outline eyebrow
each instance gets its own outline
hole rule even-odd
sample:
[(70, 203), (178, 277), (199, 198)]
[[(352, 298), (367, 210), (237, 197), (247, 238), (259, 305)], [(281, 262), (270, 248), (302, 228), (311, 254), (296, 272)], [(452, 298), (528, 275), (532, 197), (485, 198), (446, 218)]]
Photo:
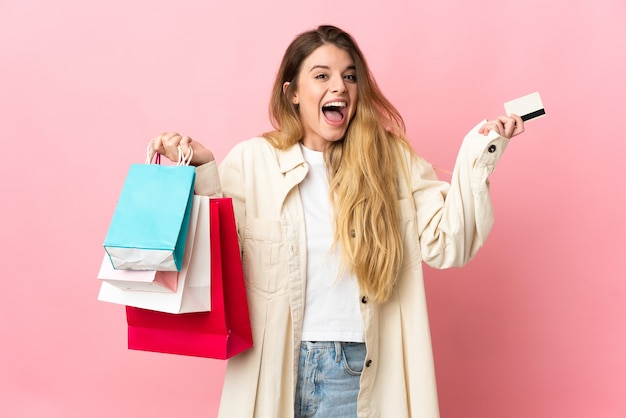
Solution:
[[(321, 69), (330, 70), (330, 67), (326, 65), (315, 65), (308, 71), (311, 72), (317, 69)], [(349, 65), (344, 71), (344, 72), (350, 70), (356, 70), (356, 66), (354, 65)]]

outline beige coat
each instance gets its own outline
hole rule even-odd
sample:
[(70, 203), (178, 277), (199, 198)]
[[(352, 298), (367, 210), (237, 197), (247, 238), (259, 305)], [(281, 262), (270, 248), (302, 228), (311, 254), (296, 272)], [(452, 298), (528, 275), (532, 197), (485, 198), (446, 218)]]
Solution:
[[(293, 417), (297, 365), (303, 318), (306, 282), (306, 241), (303, 211), (298, 186), (309, 170), (298, 145), (281, 152), (261, 138), (255, 138), (236, 145), (220, 165), (219, 172), (214, 161), (197, 169), (196, 193), (232, 197), (242, 245), (242, 255), (254, 343), (253, 348), (229, 360), (220, 407), (220, 417), (233, 418), (257, 417), (262, 418)], [(397, 288), (389, 302), (378, 304), (364, 297), (360, 301), (367, 348), (367, 358), (361, 381), (358, 408), (358, 417), (439, 417), (434, 368), (422, 271), (422, 260), (435, 268), (461, 266), (472, 258), (485, 240), (491, 228), (493, 218), (487, 178), (509, 141), (493, 133), (486, 137), (477, 133), (478, 124), (466, 137), (461, 147), (450, 184), (437, 179), (431, 166), (423, 160), (408, 153), (404, 156), (410, 179), (410, 190), (404, 185), (399, 196), (405, 255)]]

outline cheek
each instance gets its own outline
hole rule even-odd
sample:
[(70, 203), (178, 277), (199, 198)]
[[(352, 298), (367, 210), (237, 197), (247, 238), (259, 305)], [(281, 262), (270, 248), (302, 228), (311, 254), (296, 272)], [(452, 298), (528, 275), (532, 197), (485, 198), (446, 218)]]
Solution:
[(356, 112), (356, 110), (358, 106), (359, 102), (358, 94), (355, 86), (354, 91), (351, 92), (350, 97), (351, 103), (353, 104), (352, 111), (352, 117)]
[(351, 109), (350, 116), (349, 114), (350, 119), (352, 119), (356, 113), (358, 106), (358, 101), (356, 100), (352, 101), (353, 105)]
[(299, 116), (300, 122), (306, 125), (310, 125), (315, 123), (319, 118), (317, 107), (308, 105), (301, 103), (300, 105)]

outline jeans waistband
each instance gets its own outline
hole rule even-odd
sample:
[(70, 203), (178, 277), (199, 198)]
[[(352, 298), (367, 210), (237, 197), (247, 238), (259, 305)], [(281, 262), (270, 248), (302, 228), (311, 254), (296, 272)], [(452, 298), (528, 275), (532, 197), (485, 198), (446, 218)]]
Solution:
[(337, 347), (337, 345), (344, 346), (351, 346), (355, 345), (366, 344), (361, 342), (352, 342), (330, 341), (301, 341), (301, 347), (306, 348), (328, 348)]
[(311, 352), (318, 350), (334, 349), (335, 362), (340, 362), (344, 348), (345, 347), (351, 347), (363, 345), (366, 343), (356, 342), (325, 341), (302, 341), (300, 350)]

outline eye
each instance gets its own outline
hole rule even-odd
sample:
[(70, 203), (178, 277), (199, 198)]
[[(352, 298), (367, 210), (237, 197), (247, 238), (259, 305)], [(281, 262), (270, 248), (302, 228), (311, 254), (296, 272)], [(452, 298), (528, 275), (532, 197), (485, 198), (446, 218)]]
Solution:
[(357, 77), (356, 74), (348, 74), (344, 76), (344, 80), (345, 79), (350, 82), (355, 83), (357, 81)]
[(320, 73), (315, 76), (315, 79), (318, 79), (323, 80), (328, 78), (328, 75), (324, 73)]

